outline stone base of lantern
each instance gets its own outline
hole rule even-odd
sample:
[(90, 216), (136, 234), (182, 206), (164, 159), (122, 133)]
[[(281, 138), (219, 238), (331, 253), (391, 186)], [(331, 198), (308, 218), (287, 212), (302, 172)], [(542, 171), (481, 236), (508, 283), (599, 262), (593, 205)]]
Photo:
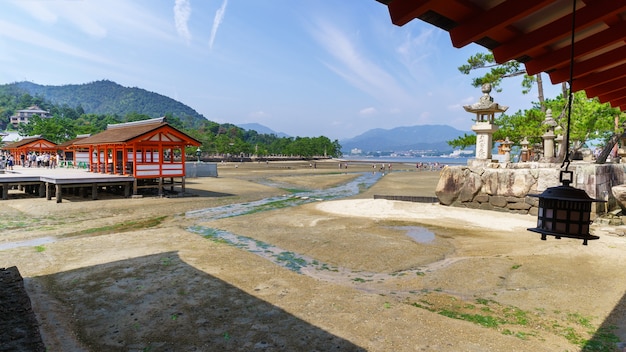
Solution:
[[(541, 194), (546, 188), (560, 186), (559, 176), (561, 169), (561, 163), (542, 163), (538, 162), (510, 163), (506, 164), (481, 160), (469, 159), (467, 166), (450, 166), (443, 169), (435, 192), (440, 203), (444, 205), (511, 212), (538, 216), (538, 199), (528, 194)], [(609, 201), (606, 203), (593, 203), (591, 211), (595, 215), (621, 208), (611, 190), (614, 185), (626, 184), (626, 164), (597, 164), (586, 162), (572, 162), (568, 168), (574, 172), (574, 178), (570, 186), (583, 189), (590, 197)]]
[(494, 132), (498, 130), (498, 126), (494, 124), (487, 122), (478, 122), (470, 128), (476, 133), (476, 159), (481, 160), (491, 160), (492, 156), (492, 136)]

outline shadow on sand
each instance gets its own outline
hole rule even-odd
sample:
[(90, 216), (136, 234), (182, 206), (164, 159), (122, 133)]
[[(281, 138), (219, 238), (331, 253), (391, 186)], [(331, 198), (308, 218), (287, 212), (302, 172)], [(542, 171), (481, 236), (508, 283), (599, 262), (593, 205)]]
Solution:
[(33, 278), (33, 285), (39, 285), (41, 291), (50, 294), (64, 306), (72, 324), (71, 329), (90, 351), (247, 351), (251, 350), (284, 351), (363, 351), (366, 350), (288, 313), (282, 309), (252, 295), (216, 277), (196, 269), (181, 260), (177, 252), (166, 252), (134, 258)]
[(626, 348), (626, 342), (620, 342), (620, 338), (617, 336), (626, 336), (626, 294), (624, 294), (590, 340), (584, 344), (582, 351), (616, 351), (615, 346), (618, 345), (617, 351), (622, 351), (622, 349)]

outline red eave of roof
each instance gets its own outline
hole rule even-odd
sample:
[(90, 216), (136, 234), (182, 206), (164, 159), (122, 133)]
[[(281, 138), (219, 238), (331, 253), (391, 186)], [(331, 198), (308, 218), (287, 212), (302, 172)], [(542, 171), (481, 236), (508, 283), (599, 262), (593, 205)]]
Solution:
[[(554, 84), (568, 81), (570, 77), (572, 14), (572, 0), (506, 0), (502, 1), (438, 0), (377, 0), (388, 7), (392, 23), (402, 26), (414, 19), (420, 19), (448, 31), (454, 47), (462, 47), (473, 42), (492, 50), (496, 62), (501, 63), (514, 59), (524, 63), (528, 74), (547, 73)], [(626, 67), (626, 0), (578, 0), (575, 17), (574, 70), (572, 90), (585, 90), (589, 96), (596, 96), (615, 107), (625, 110), (626, 91), (619, 86), (625, 87)]]
[(12, 149), (16, 149), (27, 145), (38, 141), (43, 141), (49, 144), (53, 147), (58, 146), (53, 142), (41, 137), (26, 137), (19, 141), (14, 142), (7, 144), (1, 148), (7, 150)]
[(72, 144), (78, 146), (95, 145), (116, 144), (123, 144), (130, 143), (135, 140), (153, 132), (157, 130), (165, 128), (177, 135), (186, 142), (187, 145), (199, 146), (202, 143), (171, 126), (162, 119), (153, 119), (149, 120), (139, 121), (135, 123), (131, 123), (115, 125), (110, 125), (108, 129), (92, 136), (79, 140)]

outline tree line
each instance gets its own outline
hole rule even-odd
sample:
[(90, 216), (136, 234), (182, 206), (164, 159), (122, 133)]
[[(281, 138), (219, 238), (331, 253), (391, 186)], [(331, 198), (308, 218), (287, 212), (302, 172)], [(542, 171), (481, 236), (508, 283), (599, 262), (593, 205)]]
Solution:
[[(38, 135), (55, 143), (59, 144), (85, 134), (96, 134), (106, 129), (107, 125), (150, 119), (151, 116), (134, 112), (123, 115), (86, 113), (82, 106), (71, 107), (66, 104), (60, 105), (52, 103), (40, 96), (35, 96), (17, 91), (9, 92), (0, 92), (0, 129), (9, 131), (16, 130), (20, 136), (31, 136)], [(168, 113), (164, 115), (169, 124), (203, 143), (200, 148), (203, 155), (228, 156), (256, 155), (260, 157), (278, 155), (310, 158), (326, 156), (341, 157), (341, 146), (337, 140), (332, 141), (325, 136), (313, 137), (279, 137), (274, 134), (261, 134), (253, 130), (246, 130), (232, 124), (221, 124), (204, 119), (199, 122), (195, 120), (192, 126), (183, 118)], [(26, 124), (22, 123), (15, 129), (10, 123), (10, 117), (18, 110), (25, 109), (34, 105), (50, 112), (51, 117), (45, 118), (36, 115)], [(196, 154), (196, 149), (186, 151), (189, 154)]]

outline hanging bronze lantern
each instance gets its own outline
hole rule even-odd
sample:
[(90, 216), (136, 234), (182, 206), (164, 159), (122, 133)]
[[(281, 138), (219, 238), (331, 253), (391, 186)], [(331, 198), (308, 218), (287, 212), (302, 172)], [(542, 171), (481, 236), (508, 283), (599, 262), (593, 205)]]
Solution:
[[(565, 170), (560, 172), (560, 178), (561, 186), (547, 188), (541, 195), (528, 195), (539, 198), (539, 205), (537, 227), (527, 229), (530, 231), (536, 232), (541, 234), (541, 240), (545, 240), (548, 235), (553, 236), (557, 239), (564, 237), (582, 239), (585, 246), (588, 240), (594, 240), (600, 238), (589, 233), (591, 221), (591, 204), (594, 202), (605, 202), (601, 200), (590, 198), (585, 191), (569, 186), (573, 177), (573, 172)], [(570, 178), (563, 178), (567, 174)]]
[(576, 0), (572, 0), (572, 24), (570, 48), (570, 65), (569, 86), (567, 110), (567, 127), (565, 133), (565, 157), (561, 167), (565, 166), (565, 170), (560, 172), (560, 180), (562, 186), (548, 188), (542, 194), (533, 196), (539, 197), (539, 206), (537, 227), (527, 229), (541, 234), (541, 239), (545, 240), (548, 235), (555, 236), (556, 240), (564, 237), (582, 239), (583, 245), (587, 245), (588, 240), (594, 240), (600, 237), (589, 234), (589, 229), (591, 222), (591, 203), (606, 201), (590, 198), (585, 191), (571, 187), (570, 184), (573, 179), (573, 171), (567, 171), (570, 163), (569, 156), (569, 133), (571, 122), (573, 95), (572, 86), (574, 74), (574, 53), (576, 21)]

